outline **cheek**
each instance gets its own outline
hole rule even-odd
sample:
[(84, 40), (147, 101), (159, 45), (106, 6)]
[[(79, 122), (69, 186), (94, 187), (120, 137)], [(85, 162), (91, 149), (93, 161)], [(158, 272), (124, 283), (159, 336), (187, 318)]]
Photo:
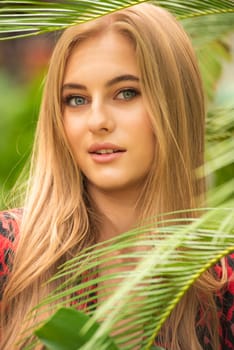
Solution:
[(68, 144), (72, 153), (76, 160), (78, 160), (79, 154), (78, 149), (79, 151), (81, 143), (82, 139), (81, 138), (82, 132), (77, 126), (70, 122), (66, 119), (64, 119), (64, 130)]
[(145, 110), (143, 109), (141, 116), (138, 121), (137, 126), (139, 139), (143, 139), (144, 143), (141, 145), (145, 147), (154, 149), (155, 147), (155, 135), (150, 118), (149, 117)]
[(78, 119), (79, 118), (71, 117), (66, 117), (65, 115), (64, 120), (64, 129), (70, 144), (71, 143), (78, 142), (81, 138), (82, 134), (84, 134), (83, 130), (84, 128), (82, 124)]

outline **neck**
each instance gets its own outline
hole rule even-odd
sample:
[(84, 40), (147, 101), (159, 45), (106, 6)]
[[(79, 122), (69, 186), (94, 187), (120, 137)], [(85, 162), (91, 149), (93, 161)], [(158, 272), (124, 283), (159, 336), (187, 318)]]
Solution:
[(88, 190), (91, 198), (93, 201), (101, 217), (99, 241), (103, 241), (114, 237), (133, 228), (137, 222), (137, 210), (136, 205), (139, 195), (139, 191), (134, 190), (122, 193), (119, 190), (115, 192), (111, 191), (102, 191), (90, 185)]

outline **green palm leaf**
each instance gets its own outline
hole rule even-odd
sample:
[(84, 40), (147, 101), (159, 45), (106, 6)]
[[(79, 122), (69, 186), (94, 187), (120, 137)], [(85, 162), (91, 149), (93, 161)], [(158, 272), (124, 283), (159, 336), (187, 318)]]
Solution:
[[(67, 277), (66, 282), (62, 284), (40, 305), (37, 311), (43, 313), (44, 309), (53, 304), (55, 309), (77, 301), (76, 308), (85, 303), (91, 303), (86, 309), (90, 317), (83, 329), (84, 334), (90, 330), (96, 322), (102, 321), (97, 330), (89, 340), (82, 346), (82, 350), (105, 349), (105, 344), (103, 340), (107, 334), (112, 334), (116, 344), (127, 350), (139, 345), (141, 349), (150, 349), (151, 346), (163, 323), (180, 299), (188, 289), (201, 274), (223, 256), (234, 250), (234, 209), (220, 208), (207, 210), (205, 214), (199, 219), (191, 219), (189, 225), (178, 219), (175, 225), (175, 219), (164, 220), (164, 226), (160, 228), (160, 221), (157, 217), (157, 227), (153, 224), (129, 232), (109, 241), (84, 250), (82, 254), (65, 264), (54, 278)], [(98, 293), (98, 301), (95, 307), (92, 302), (95, 298), (94, 293)], [(77, 283), (81, 276), (86, 276), (82, 283)], [(144, 331), (144, 337), (133, 336), (140, 333)], [(124, 262), (116, 261), (115, 255)], [(127, 327), (123, 320), (129, 320)], [(66, 301), (61, 300), (66, 297)]]
[[(36, 331), (36, 333), (45, 345), (52, 350), (76, 350), (81, 347), (93, 336), (99, 327), (98, 323), (94, 323), (92, 327), (84, 334), (82, 334), (82, 327), (89, 321), (89, 317), (85, 314), (71, 308), (60, 308), (56, 313), (46, 324)], [(109, 336), (104, 337), (104, 341), (108, 350), (119, 350)], [(81, 326), (78, 332), (75, 332), (71, 326), (72, 324), (74, 328), (74, 324), (80, 324)]]
[[(144, 1), (140, 0), (111, 1), (104, 1), (78, 0), (46, 2), (38, 1), (6, 1), (2, 1), (2, 7), (0, 10), (0, 18), (1, 22), (0, 27), (0, 32), (3, 36), (2, 39), (9, 39), (9, 37), (19, 37), (40, 34), (44, 32), (48, 32), (65, 28), (76, 23), (82, 23), (106, 14)], [(17, 32), (17, 34), (11, 34)]]
[[(7, 39), (10, 37), (16, 37), (33, 35), (65, 28), (76, 23), (80, 23), (102, 16), (106, 14), (141, 2), (145, 2), (145, 0), (140, 0), (136, 1), (130, 0), (101, 1), (81, 0), (59, 1), (44, 2), (35, 0), (33, 1), (28, 0), (20, 1), (12, 1), (2, 0), (0, 10), (0, 33), (3, 39)], [(233, 5), (231, 1), (221, 0), (217, 1), (209, 0), (204, 1), (200, 0), (182, 1), (171, 1), (159, 0), (153, 2), (158, 5), (164, 7), (175, 14), (180, 19), (199, 17), (208, 17), (215, 14), (224, 14), (230, 13), (230, 20), (226, 25), (230, 29), (230, 21), (233, 25)], [(219, 21), (224, 27), (227, 20), (227, 16)]]

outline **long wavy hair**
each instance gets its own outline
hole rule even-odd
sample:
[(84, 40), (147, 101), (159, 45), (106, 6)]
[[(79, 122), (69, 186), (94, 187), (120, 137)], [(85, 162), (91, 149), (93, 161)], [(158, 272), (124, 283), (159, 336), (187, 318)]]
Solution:
[[(203, 164), (204, 148), (204, 124), (205, 114), (203, 88), (196, 58), (189, 39), (180, 24), (167, 11), (148, 3), (134, 6), (81, 25), (75, 25), (66, 30), (61, 36), (53, 53), (45, 85), (40, 114), (36, 132), (30, 171), (25, 199), (22, 205), (24, 209), (12, 272), (5, 288), (2, 305), (1, 328), (1, 350), (16, 350), (22, 333), (38, 320), (26, 320), (26, 314), (56, 286), (51, 284), (41, 287), (55, 272), (60, 265), (71, 257), (78, 254), (85, 247), (90, 246), (98, 240), (98, 219), (92, 204), (88, 199), (84, 183), (84, 179), (67, 140), (64, 130), (61, 97), (61, 91), (66, 65), (75, 47), (92, 35), (104, 35), (109, 30), (115, 31), (128, 38), (135, 48), (137, 64), (139, 68), (142, 93), (155, 135), (155, 158), (143, 188), (138, 205), (143, 219), (165, 212), (184, 209), (192, 209), (198, 207), (205, 190), (204, 180), (195, 179), (194, 171)], [(213, 293), (221, 282), (216, 280), (210, 272), (206, 272), (193, 286), (173, 311), (161, 331), (159, 341), (162, 345), (169, 344), (170, 350), (202, 350), (196, 331), (196, 317), (201, 300), (205, 300), (203, 308), (210, 311), (210, 331), (214, 350), (218, 348), (218, 324), (213, 297)], [(201, 294), (206, 297), (200, 299)]]

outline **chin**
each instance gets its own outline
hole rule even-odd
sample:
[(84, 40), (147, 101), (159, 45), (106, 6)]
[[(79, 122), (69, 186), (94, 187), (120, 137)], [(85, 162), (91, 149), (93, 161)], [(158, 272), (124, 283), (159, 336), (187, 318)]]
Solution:
[(139, 192), (139, 187), (143, 186), (142, 185), (142, 180), (141, 182), (137, 181), (121, 181), (119, 177), (118, 179), (112, 179), (112, 181), (93, 182), (91, 186), (95, 188), (96, 190), (97, 191), (113, 193), (115, 192), (124, 193), (135, 191)]
[(113, 182), (109, 182), (111, 183), (100, 184), (96, 184), (95, 187), (100, 190), (103, 191), (108, 192), (119, 191), (123, 190), (127, 188), (127, 186), (118, 182), (117, 183)]

